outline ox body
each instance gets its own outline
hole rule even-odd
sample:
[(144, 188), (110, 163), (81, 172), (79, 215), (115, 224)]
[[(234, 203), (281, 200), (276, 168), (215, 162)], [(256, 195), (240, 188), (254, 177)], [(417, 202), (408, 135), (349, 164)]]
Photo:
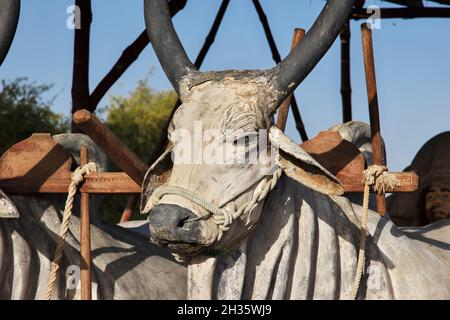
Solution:
[[(100, 196), (94, 196), (91, 202), (91, 218), (92, 278), (93, 282), (92, 291), (92, 299), (182, 299), (186, 297), (186, 268), (174, 262), (166, 252), (155, 246), (149, 246), (147, 239), (121, 227), (107, 224), (100, 221), (99, 212)], [(44, 299), (56, 246), (60, 231), (66, 195), (7, 195), (0, 191), (0, 299), (26, 300), (31, 299)], [(74, 214), (69, 222), (69, 232), (64, 247), (62, 260), (55, 286), (54, 299), (80, 299), (80, 234), (79, 201), (75, 200)], [(88, 146), (89, 154), (101, 172), (106, 168), (106, 158), (87, 136), (79, 134), (65, 134), (52, 137), (68, 151), (79, 164), (79, 148), (83, 143)]]
[[(329, 48), (343, 26), (353, 5), (353, 0), (328, 0), (321, 14), (302, 42), (275, 68), (263, 71), (198, 72), (188, 59), (171, 23), (166, 0), (146, 0), (144, 8), (149, 37), (163, 67), (183, 103), (175, 113), (169, 128), (167, 150), (150, 169), (144, 182), (141, 211), (148, 216), (151, 241), (159, 245), (166, 246), (188, 262), (188, 297), (192, 299), (348, 299), (356, 269), (361, 207), (342, 196), (343, 190), (336, 178), (299, 147), (273, 126), (273, 116), (281, 102), (299, 85)], [(382, 218), (375, 211), (370, 211), (365, 275), (357, 297), (369, 299), (391, 299), (450, 298), (449, 222), (446, 220), (422, 230), (401, 231), (391, 222), (388, 215)], [(210, 161), (203, 158), (204, 154), (219, 154), (221, 159), (233, 157), (237, 162)], [(272, 159), (269, 163), (247, 161), (253, 155), (257, 159), (264, 158), (264, 152)], [(199, 122), (202, 130), (217, 134), (198, 137)], [(183, 155), (194, 155), (186, 162)]]

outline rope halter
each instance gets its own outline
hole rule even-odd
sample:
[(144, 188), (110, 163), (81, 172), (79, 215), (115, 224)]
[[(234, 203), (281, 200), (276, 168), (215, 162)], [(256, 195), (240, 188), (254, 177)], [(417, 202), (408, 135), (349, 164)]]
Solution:
[(152, 194), (149, 200), (152, 206), (155, 206), (161, 199), (164, 195), (175, 195), (183, 197), (207, 211), (205, 215), (200, 217), (187, 220), (186, 222), (191, 222), (211, 218), (218, 227), (218, 231), (216, 241), (220, 241), (226, 231), (228, 231), (232, 222), (241, 216), (249, 213), (254, 208), (256, 204), (265, 199), (270, 192), (274, 189), (282, 173), (282, 168), (277, 168), (270, 179), (264, 181), (261, 186), (257, 191), (253, 193), (252, 199), (242, 205), (235, 211), (231, 212), (223, 208), (223, 206), (219, 207), (205, 199), (196, 193), (182, 187), (173, 186), (161, 187), (157, 188)]

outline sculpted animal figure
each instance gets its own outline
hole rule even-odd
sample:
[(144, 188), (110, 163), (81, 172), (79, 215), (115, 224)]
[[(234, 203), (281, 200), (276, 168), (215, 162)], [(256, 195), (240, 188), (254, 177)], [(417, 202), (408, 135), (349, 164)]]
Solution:
[[(65, 199), (64, 195), (9, 196), (0, 190), (0, 299), (44, 299), (52, 262), (61, 224)], [(165, 251), (153, 246), (149, 246), (147, 240), (141, 236), (123, 228), (102, 223), (97, 215), (99, 198), (91, 204), (92, 222), (91, 231), (93, 266), (93, 299), (182, 299), (186, 297), (186, 268), (174, 262)], [(71, 221), (53, 299), (80, 299), (79, 282), (80, 248), (79, 229), (79, 208), (75, 207)], [(6, 56), (11, 45), (19, 17), (20, 0), (0, 0), (0, 66)], [(71, 152), (74, 158), (78, 157), (81, 143), (86, 143), (100, 170), (105, 169), (105, 158), (88, 138), (82, 135), (60, 135), (53, 138)]]
[[(143, 187), (141, 212), (148, 215), (150, 237), (153, 242), (169, 248), (188, 263), (188, 297), (194, 299), (349, 299), (356, 268), (361, 207), (341, 195), (343, 191), (337, 180), (324, 168), (273, 126), (273, 116), (283, 99), (294, 90), (313, 68), (335, 39), (349, 14), (354, 0), (329, 0), (319, 17), (300, 45), (275, 68), (264, 71), (231, 71), (202, 73), (196, 70), (186, 55), (171, 23), (166, 0), (146, 0), (144, 8), (148, 33), (153, 46), (168, 77), (184, 102), (175, 113), (168, 132), (169, 143), (166, 151), (148, 172)], [(366, 271), (357, 298), (376, 299), (392, 299), (450, 298), (450, 223), (444, 222), (436, 229), (402, 231), (393, 224), (387, 214), (382, 218), (371, 210), (369, 214)], [(272, 159), (268, 161), (251, 161), (255, 159)]]
[[(99, 198), (94, 196), (91, 205), (92, 223), (91, 230), (93, 269), (93, 299), (182, 299), (186, 297), (186, 268), (174, 262), (166, 252), (155, 246), (149, 246), (147, 239), (137, 234), (120, 227), (102, 223), (98, 214)], [(0, 191), (0, 217), (10, 216), (12, 218), (0, 218), (0, 299), (44, 299), (53, 258), (60, 228), (66, 195), (61, 195), (9, 196)], [(55, 288), (54, 299), (80, 299), (79, 272), (80, 261), (79, 198), (75, 203), (74, 214), (70, 219), (69, 231)], [(106, 158), (85, 135), (76, 134), (54, 136), (55, 140), (69, 150), (77, 162), (81, 143), (86, 143), (92, 160), (96, 162), (99, 170), (105, 170)]]
[(450, 219), (450, 132), (447, 131), (439, 134), (432, 138), (424, 144), (405, 171), (414, 171), (420, 176), (420, 185), (419, 190), (413, 193), (392, 195), (389, 199), (388, 204), (392, 219), (397, 225), (404, 226), (422, 226), (443, 219)]

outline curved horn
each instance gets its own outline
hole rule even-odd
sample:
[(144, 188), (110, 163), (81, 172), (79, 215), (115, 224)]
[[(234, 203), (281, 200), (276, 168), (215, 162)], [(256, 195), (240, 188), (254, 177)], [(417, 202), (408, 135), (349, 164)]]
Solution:
[(189, 59), (175, 31), (171, 18), (167, 0), (144, 0), (144, 10), (147, 33), (158, 58), (167, 76), (177, 92), (180, 92), (179, 82), (182, 78), (192, 72), (198, 71)]
[(0, 0), (0, 65), (2, 64), (8, 52), (15, 34), (16, 29), (19, 17), (20, 7), (20, 0)]
[(282, 93), (277, 98), (276, 108), (278, 107), (285, 98), (294, 91), (297, 86), (303, 81), (329, 49), (337, 37), (349, 16), (355, 0), (328, 0), (324, 8), (317, 19), (300, 44), (277, 66), (273, 70), (275, 73), (275, 88)]

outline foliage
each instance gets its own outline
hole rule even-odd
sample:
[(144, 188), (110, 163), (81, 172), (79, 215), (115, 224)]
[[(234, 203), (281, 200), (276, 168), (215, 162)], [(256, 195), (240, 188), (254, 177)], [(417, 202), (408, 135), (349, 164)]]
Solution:
[[(173, 91), (166, 91), (158, 92), (152, 89), (148, 84), (147, 80), (141, 80), (133, 91), (127, 96), (114, 96), (110, 97), (110, 103), (101, 111), (105, 116), (105, 124), (117, 135), (146, 163), (160, 138), (163, 129), (177, 99), (177, 94)], [(101, 210), (102, 218), (107, 221), (117, 223), (120, 219), (121, 214), (126, 205), (127, 196), (112, 196), (104, 199)], [(137, 214), (137, 208), (135, 208), (133, 219), (138, 219), (142, 217)]]
[[(162, 131), (177, 99), (177, 94), (173, 91), (156, 92), (148, 85), (147, 80), (141, 80), (136, 88), (126, 96), (112, 96), (108, 105), (99, 112), (105, 120), (106, 125), (126, 143), (142, 160), (146, 162), (159, 140)], [(0, 97), (0, 154), (4, 153), (10, 146), (29, 137), (32, 133), (41, 132), (47, 132), (53, 134), (69, 132), (70, 120), (50, 110), (54, 99), (47, 100), (43, 99), (53, 87), (50, 85), (38, 84), (31, 82), (26, 78), (19, 78), (12, 81), (1, 80)], [(104, 198), (101, 209), (102, 219), (112, 223), (117, 223), (125, 207), (128, 196), (109, 196)], [(135, 207), (134, 219), (140, 218)], [(110, 171), (118, 170), (118, 168), (111, 166)]]
[(68, 120), (61, 115), (53, 112), (50, 108), (54, 99), (44, 100), (43, 95), (51, 90), (52, 86), (43, 84), (37, 84), (33, 82), (29, 82), (27, 78), (20, 78), (10, 81), (2, 80), (0, 90), (0, 154), (2, 154), (11, 146), (16, 143), (29, 137), (32, 133), (41, 132), (48, 132), (54, 134), (67, 132), (68, 128)]

